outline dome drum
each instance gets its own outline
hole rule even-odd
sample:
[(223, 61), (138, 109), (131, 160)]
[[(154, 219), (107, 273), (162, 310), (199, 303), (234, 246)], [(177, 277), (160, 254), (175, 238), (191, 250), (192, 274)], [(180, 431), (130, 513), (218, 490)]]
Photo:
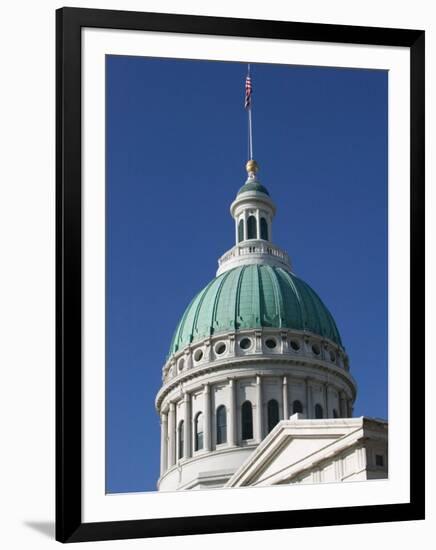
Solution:
[(162, 370), (164, 383), (167, 383), (180, 374), (187, 374), (190, 370), (216, 362), (223, 361), (227, 362), (235, 358), (256, 358), (257, 356), (311, 361), (315, 360), (321, 363), (325, 363), (329, 366), (333, 365), (345, 370), (349, 371), (348, 357), (341, 347), (329, 340), (307, 332), (263, 328), (218, 334), (214, 337), (209, 337), (185, 348), (171, 357), (164, 366)]
[(177, 378), (160, 390), (156, 398), (156, 405), (160, 412), (168, 411), (169, 404), (174, 401), (180, 401), (185, 392), (201, 393), (205, 385), (214, 386), (225, 386), (231, 378), (236, 382), (246, 382), (257, 376), (280, 380), (284, 377), (299, 383), (310, 380), (312, 384), (319, 385), (327, 383), (338, 392), (343, 392), (350, 401), (354, 402), (357, 392), (357, 387), (353, 378), (347, 373), (341, 372), (337, 369), (328, 369), (324, 366), (300, 362), (282, 362), (275, 364), (264, 358), (258, 358), (255, 362), (247, 363), (243, 361), (218, 365), (213, 368), (209, 366), (192, 373), (188, 376)]
[(313, 368), (344, 379), (346, 385), (350, 387), (353, 395), (355, 394), (355, 383), (349, 372), (348, 357), (342, 348), (332, 341), (314, 334), (301, 331), (264, 328), (223, 333), (192, 344), (171, 357), (163, 367), (163, 385), (157, 397), (156, 404), (159, 410), (164, 396), (170, 392), (171, 388), (201, 375), (229, 368), (249, 369), (267, 363), (270, 368), (281, 369), (292, 369), (299, 364), (303, 370)]

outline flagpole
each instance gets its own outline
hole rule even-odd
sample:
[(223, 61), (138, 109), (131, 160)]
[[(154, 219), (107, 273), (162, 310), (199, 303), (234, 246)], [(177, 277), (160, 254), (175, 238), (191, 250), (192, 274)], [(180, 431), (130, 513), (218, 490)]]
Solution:
[(251, 105), (248, 111), (249, 129), (249, 160), (252, 160), (253, 158), (253, 150), (252, 131), (252, 118)]
[[(251, 99), (250, 97), (250, 102), (248, 110), (248, 120), (249, 142), (249, 157), (248, 161), (253, 159), (253, 147), (252, 126), (252, 104)], [(252, 78), (251, 77), (250, 70), (250, 64), (248, 64), (248, 77)]]

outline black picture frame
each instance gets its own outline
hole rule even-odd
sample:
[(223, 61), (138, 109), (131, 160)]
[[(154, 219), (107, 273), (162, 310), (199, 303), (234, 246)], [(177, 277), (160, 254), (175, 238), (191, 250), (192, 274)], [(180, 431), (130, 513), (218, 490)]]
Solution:
[[(70, 542), (152, 537), (333, 525), (385, 522), (424, 519), (424, 474), (425, 425), (424, 380), (424, 175), (424, 72), (425, 32), (418, 30), (380, 28), (240, 19), (73, 8), (61, 8), (56, 13), (56, 177), (57, 185), (56, 310), (56, 540)], [(82, 46), (81, 31), (83, 27), (278, 39), (407, 47), (410, 51), (411, 70), (410, 87), (410, 124), (411, 256), (410, 411), (411, 441), (410, 503), (397, 504), (207, 516), (82, 523), (81, 412), (82, 296), (81, 163), (81, 52)]]

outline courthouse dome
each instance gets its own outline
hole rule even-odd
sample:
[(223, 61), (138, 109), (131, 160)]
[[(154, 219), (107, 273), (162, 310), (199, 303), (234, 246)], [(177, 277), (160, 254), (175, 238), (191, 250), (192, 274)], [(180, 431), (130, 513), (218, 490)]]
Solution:
[(200, 340), (214, 334), (240, 329), (249, 329), (268, 327), (308, 331), (329, 339), (342, 347), (341, 339), (333, 317), (313, 289), (298, 277), (279, 267), (255, 264), (236, 267), (223, 273), (211, 281), (204, 289), (199, 292), (189, 305), (177, 326), (170, 348), (170, 355), (182, 349), (190, 343)]

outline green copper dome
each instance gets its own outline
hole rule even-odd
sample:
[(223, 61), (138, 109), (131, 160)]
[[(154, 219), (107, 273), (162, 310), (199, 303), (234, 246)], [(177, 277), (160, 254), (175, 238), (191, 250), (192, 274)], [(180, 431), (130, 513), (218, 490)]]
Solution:
[(237, 194), (238, 195), (239, 195), (245, 192), (251, 191), (255, 191), (263, 193), (269, 196), (269, 193), (267, 189), (261, 183), (256, 180), (254, 180), (248, 179), (244, 185), (240, 188)]
[(306, 330), (324, 337), (328, 338), (342, 347), (341, 339), (333, 317), (316, 293), (302, 280), (281, 268), (267, 265), (244, 265), (228, 270), (211, 281), (192, 301), (187, 308), (178, 325), (171, 344), (169, 356), (182, 349), (191, 342), (198, 341), (210, 335), (237, 329), (249, 329), (265, 327)]

